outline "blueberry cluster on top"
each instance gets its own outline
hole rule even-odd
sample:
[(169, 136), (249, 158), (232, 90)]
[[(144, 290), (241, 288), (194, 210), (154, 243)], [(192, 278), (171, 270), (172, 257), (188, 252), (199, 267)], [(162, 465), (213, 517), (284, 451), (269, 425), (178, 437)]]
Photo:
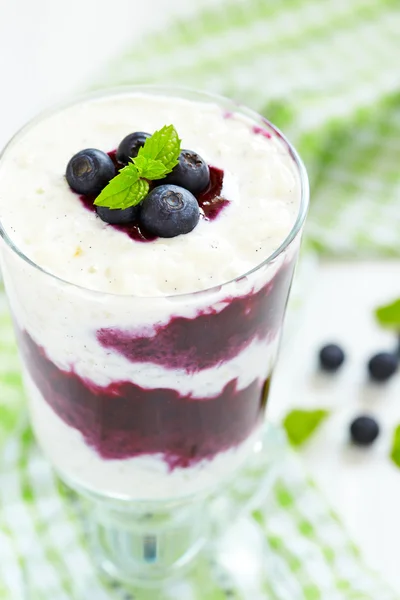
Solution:
[[(95, 206), (98, 216), (104, 221), (111, 224), (139, 224), (152, 234), (161, 237), (168, 238), (191, 232), (199, 222), (200, 210), (196, 196), (202, 193), (210, 184), (210, 172), (207, 163), (196, 152), (189, 150), (181, 150), (177, 165), (162, 179), (150, 182), (150, 191), (139, 204), (122, 209), (109, 208), (105, 206)], [(127, 165), (136, 157), (150, 135), (144, 132), (135, 132), (125, 137), (118, 147), (116, 154), (117, 167), (108, 154), (96, 149), (86, 149), (79, 152), (72, 157), (67, 166), (66, 179), (72, 190), (85, 196), (96, 197), (118, 173), (118, 165), (122, 168)]]

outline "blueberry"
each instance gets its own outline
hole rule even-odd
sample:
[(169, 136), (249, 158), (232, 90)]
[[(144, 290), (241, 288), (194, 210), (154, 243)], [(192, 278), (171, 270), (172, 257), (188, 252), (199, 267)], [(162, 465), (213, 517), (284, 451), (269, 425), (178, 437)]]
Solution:
[(350, 430), (351, 438), (353, 442), (357, 445), (362, 446), (367, 446), (373, 443), (379, 434), (379, 426), (376, 420), (369, 416), (363, 415), (358, 417), (351, 423)]
[(136, 132), (131, 134), (130, 134), (124, 138), (118, 147), (116, 157), (117, 161), (125, 165), (129, 163), (131, 158), (133, 158), (137, 156), (140, 148), (144, 146), (146, 139), (150, 137), (150, 134), (143, 132)]
[(205, 161), (196, 153), (190, 150), (182, 150), (179, 157), (179, 161), (170, 174), (167, 175), (165, 179), (165, 183), (177, 185), (185, 188), (195, 195), (203, 191), (210, 184), (210, 177), (209, 168)]
[(321, 348), (319, 355), (319, 359), (321, 368), (327, 371), (333, 372), (339, 369), (345, 359), (345, 355), (342, 348), (336, 344), (328, 344)]
[(381, 352), (371, 357), (368, 363), (368, 369), (370, 376), (373, 380), (382, 382), (387, 380), (397, 371), (399, 359), (394, 353), (385, 352)]
[(126, 209), (111, 209), (107, 207), (99, 206), (95, 206), (97, 214), (101, 219), (107, 223), (114, 224), (126, 224), (133, 223), (137, 218), (139, 211), (139, 206), (133, 206)]
[(67, 166), (66, 174), (66, 178), (69, 185), (75, 192), (85, 195), (98, 195), (102, 190), (116, 174), (114, 165), (110, 157), (105, 153), (96, 149), (86, 149), (79, 152), (72, 157)]
[(140, 220), (144, 227), (151, 233), (160, 237), (169, 238), (192, 231), (199, 221), (200, 212), (196, 198), (186, 189), (173, 185), (162, 185), (153, 189), (143, 201), (140, 214)]

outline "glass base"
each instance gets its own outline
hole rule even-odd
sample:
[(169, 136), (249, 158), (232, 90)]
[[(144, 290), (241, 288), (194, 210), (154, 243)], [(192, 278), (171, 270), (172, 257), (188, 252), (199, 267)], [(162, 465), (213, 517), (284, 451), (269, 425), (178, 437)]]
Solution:
[(210, 529), (210, 522), (203, 502), (172, 505), (165, 504), (162, 508), (138, 503), (125, 507), (113, 507), (106, 503), (96, 503), (90, 507), (89, 518), (89, 527), (92, 555), (99, 568), (112, 578), (128, 583), (153, 586), (175, 577), (185, 569), (197, 555), (206, 542)]
[(273, 484), (281, 457), (285, 448), (282, 433), (270, 425), (266, 425), (245, 465), (227, 482), (214, 491), (184, 499), (152, 502), (114, 500), (88, 492), (68, 483), (83, 498), (82, 506), (89, 539), (91, 553), (98, 568), (109, 578), (125, 583), (142, 587), (154, 587), (173, 579), (179, 579), (191, 565), (207, 542), (214, 542), (236, 519), (255, 505), (266, 495)]

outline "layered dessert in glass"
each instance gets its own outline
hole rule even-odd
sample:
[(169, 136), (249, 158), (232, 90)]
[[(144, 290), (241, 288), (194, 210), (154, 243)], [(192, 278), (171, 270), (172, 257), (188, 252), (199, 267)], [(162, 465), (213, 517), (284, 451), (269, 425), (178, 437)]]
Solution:
[[(32, 422), (39, 443), (59, 474), (74, 487), (109, 498), (159, 500), (184, 497), (217, 488), (244, 463), (260, 433), (306, 209), (307, 193), (304, 169), (294, 150), (276, 129), (255, 114), (228, 101), (194, 92), (139, 88), (88, 97), (44, 115), (22, 130), (11, 142), (0, 160), (0, 217), (3, 242), (1, 252), (2, 271), (17, 334)], [(172, 235), (157, 225), (158, 216), (145, 208), (151, 202), (145, 197), (128, 220), (116, 223), (95, 204), (102, 187), (82, 193), (73, 188), (70, 160), (85, 149), (94, 149), (107, 156), (103, 188), (120, 173), (132, 156), (122, 157), (120, 143), (133, 133), (144, 132), (147, 138), (171, 123), (180, 137), (180, 160), (200, 157), (205, 179), (197, 187), (178, 175), (177, 166), (162, 179), (144, 179), (149, 194), (162, 193), (191, 202), (196, 214), (190, 230)], [(73, 176), (84, 179), (85, 163), (78, 163)]]

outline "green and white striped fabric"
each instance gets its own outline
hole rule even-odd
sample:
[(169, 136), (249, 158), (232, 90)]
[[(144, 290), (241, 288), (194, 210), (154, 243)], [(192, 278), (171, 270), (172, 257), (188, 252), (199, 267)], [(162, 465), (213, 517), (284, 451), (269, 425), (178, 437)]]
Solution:
[[(308, 246), (326, 254), (391, 256), (399, 253), (400, 220), (399, 215), (400, 175), (397, 160), (400, 149), (400, 102), (398, 72), (398, 41), (400, 37), (399, 0), (324, 0), (227, 0), (204, 8), (200, 0), (194, 0), (191, 17), (171, 23), (168, 29), (146, 37), (107, 69), (95, 87), (150, 82), (184, 85), (219, 92), (252, 106), (284, 129), (303, 154), (311, 176), (313, 199), (307, 234)], [(0, 600), (224, 600), (394, 600), (399, 597), (365, 567), (359, 553), (283, 441), (276, 443), (283, 456), (279, 463), (279, 478), (272, 481), (272, 473), (246, 472), (226, 496), (226, 512), (231, 515), (243, 499), (243, 490), (262, 477), (271, 477), (265, 493), (222, 539), (215, 537), (213, 545), (184, 580), (163, 590), (130, 590), (112, 582), (100, 581), (89, 559), (76, 499), (57, 481), (34, 442), (27, 418), (14, 339), (2, 291), (0, 301)]]

